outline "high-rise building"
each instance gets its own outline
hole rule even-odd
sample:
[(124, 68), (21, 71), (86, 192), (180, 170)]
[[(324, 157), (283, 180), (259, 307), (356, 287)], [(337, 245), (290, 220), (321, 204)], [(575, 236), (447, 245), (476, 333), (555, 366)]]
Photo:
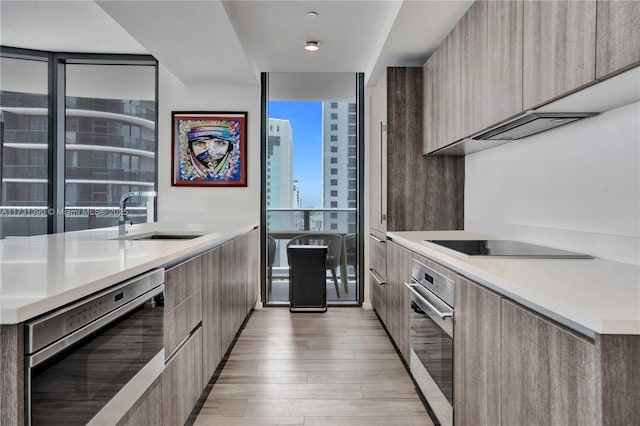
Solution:
[[(267, 208), (289, 208), (294, 207), (293, 154), (293, 144), (291, 124), (289, 120), (269, 118), (269, 132), (267, 150)], [(270, 230), (287, 229), (294, 229), (294, 214), (282, 212), (272, 212), (268, 214), (267, 225)]]
[[(357, 208), (357, 107), (355, 103), (347, 102), (323, 102), (323, 208)], [(356, 232), (356, 212), (336, 212), (325, 212), (325, 229), (352, 233)]]

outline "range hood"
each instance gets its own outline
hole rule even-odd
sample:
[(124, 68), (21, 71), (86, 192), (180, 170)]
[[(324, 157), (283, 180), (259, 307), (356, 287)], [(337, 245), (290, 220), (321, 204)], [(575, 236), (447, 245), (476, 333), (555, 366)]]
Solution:
[(520, 139), (557, 127), (577, 121), (581, 119), (597, 115), (597, 113), (578, 113), (528, 112), (523, 115), (515, 119), (484, 132), (473, 136), (469, 139), (476, 140), (499, 140), (508, 141)]
[(484, 150), (513, 141), (521, 139), (595, 115), (619, 107), (640, 101), (640, 67), (636, 67), (614, 77), (598, 82), (586, 88), (551, 102), (535, 110), (527, 111), (500, 124), (483, 130), (471, 136), (444, 147), (428, 155), (449, 155), (460, 156)]

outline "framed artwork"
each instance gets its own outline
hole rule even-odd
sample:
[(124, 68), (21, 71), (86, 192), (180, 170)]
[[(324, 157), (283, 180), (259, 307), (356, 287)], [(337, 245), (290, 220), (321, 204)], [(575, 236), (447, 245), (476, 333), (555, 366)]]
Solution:
[(246, 141), (246, 134), (247, 112), (179, 112), (173, 111), (172, 116), (172, 186), (221, 186), (240, 187), (247, 186)]

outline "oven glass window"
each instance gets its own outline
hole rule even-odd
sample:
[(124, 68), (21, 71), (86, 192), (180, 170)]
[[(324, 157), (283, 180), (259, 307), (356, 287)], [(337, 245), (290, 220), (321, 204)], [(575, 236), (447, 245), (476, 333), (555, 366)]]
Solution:
[(442, 392), (451, 405), (453, 405), (453, 339), (435, 322), (413, 301), (411, 303), (411, 344), (412, 348), (438, 387)]
[(68, 425), (85, 424), (91, 420), (111, 398), (163, 348), (163, 306), (158, 305), (154, 307), (142, 306), (118, 321), (110, 325), (53, 358), (34, 368), (31, 373), (31, 417), (33, 425), (45, 424)]

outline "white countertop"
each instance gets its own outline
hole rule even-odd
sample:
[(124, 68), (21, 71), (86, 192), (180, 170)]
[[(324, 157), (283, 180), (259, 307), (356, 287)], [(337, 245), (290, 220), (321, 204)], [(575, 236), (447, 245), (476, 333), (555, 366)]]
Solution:
[(600, 334), (627, 334), (640, 335), (640, 267), (601, 259), (531, 259), (472, 257), (459, 254), (430, 243), (422, 243), (426, 239), (486, 239), (488, 237), (464, 231), (438, 231), (426, 232), (409, 231), (405, 232), (388, 232), (388, 237), (397, 243), (428, 258), (525, 306), (587, 335)]
[(229, 231), (218, 231), (196, 224), (149, 223), (134, 225), (128, 230), (128, 235), (154, 232), (184, 234), (205, 234), (200, 237), (188, 240), (112, 240), (118, 237), (118, 227), (27, 237), (8, 237), (0, 241), (0, 324), (16, 324), (37, 316), (157, 267), (168, 264), (193, 253), (212, 248), (251, 230), (256, 224)]

